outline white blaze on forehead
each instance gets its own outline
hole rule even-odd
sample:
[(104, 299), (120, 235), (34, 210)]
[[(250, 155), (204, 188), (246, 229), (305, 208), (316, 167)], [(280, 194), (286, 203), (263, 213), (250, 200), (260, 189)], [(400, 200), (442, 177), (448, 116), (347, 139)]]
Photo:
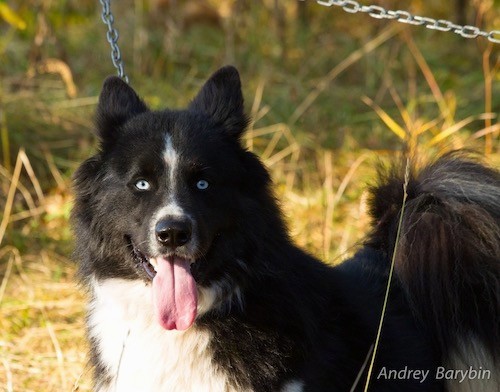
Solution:
[(160, 209), (157, 214), (160, 218), (164, 216), (180, 216), (184, 215), (184, 212), (177, 202), (177, 185), (179, 162), (179, 155), (173, 145), (171, 135), (167, 134), (165, 140), (165, 148), (163, 156), (168, 172), (168, 194), (166, 206)]
[(165, 149), (163, 155), (166, 165), (168, 169), (169, 185), (170, 191), (174, 197), (175, 195), (176, 181), (179, 163), (179, 156), (177, 152), (174, 148), (171, 135), (166, 135), (165, 144)]

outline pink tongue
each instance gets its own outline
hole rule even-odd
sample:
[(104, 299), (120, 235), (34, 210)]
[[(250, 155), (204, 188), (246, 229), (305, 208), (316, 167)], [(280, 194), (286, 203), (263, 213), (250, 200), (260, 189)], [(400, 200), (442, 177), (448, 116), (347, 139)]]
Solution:
[(153, 280), (153, 298), (155, 314), (161, 326), (168, 330), (186, 330), (193, 324), (197, 311), (197, 296), (196, 283), (190, 272), (190, 262), (186, 260), (178, 258), (168, 260), (164, 258), (157, 258), (157, 273)]

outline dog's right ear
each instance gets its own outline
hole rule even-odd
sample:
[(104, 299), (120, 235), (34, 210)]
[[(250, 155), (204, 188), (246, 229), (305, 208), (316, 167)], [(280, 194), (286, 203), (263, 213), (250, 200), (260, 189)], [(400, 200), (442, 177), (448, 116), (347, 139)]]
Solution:
[(104, 146), (113, 142), (116, 138), (119, 132), (118, 128), (131, 118), (141, 113), (148, 111), (148, 108), (129, 85), (117, 76), (109, 76), (104, 82), (102, 90), (100, 94), (96, 114), (96, 125), (98, 134)]

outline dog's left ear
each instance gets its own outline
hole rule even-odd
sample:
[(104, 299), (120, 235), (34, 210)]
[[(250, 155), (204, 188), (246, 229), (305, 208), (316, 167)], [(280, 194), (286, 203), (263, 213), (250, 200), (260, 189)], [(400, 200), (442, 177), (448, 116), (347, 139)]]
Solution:
[(225, 131), (236, 138), (240, 138), (249, 123), (249, 119), (244, 112), (244, 102), (239, 74), (236, 68), (232, 66), (225, 66), (213, 74), (204, 85), (189, 106), (189, 110), (202, 112), (210, 116), (216, 123), (221, 125)]

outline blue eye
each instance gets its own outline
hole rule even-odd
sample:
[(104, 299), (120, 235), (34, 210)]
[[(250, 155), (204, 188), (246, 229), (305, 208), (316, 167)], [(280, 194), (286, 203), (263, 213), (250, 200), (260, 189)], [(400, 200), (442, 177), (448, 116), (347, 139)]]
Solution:
[(143, 179), (136, 181), (135, 186), (136, 188), (141, 191), (147, 191), (151, 189), (151, 186), (149, 182)]
[(209, 185), (208, 181), (204, 180), (199, 180), (196, 184), (197, 189), (202, 190), (206, 190), (209, 186)]

